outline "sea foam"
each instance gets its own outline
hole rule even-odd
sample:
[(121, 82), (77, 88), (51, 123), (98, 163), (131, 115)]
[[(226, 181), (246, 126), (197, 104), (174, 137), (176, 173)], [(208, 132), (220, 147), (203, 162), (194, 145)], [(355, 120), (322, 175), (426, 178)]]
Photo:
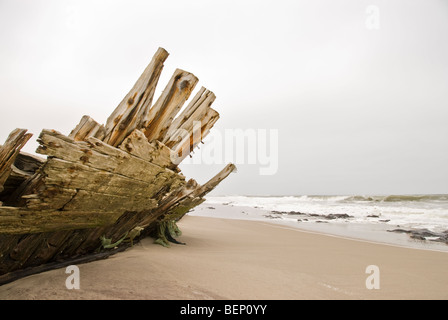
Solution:
[[(301, 195), (299, 196), (216, 196), (207, 197), (206, 204), (226, 204), (256, 208), (271, 211), (288, 213), (292, 211), (318, 215), (335, 215), (346, 214), (352, 217), (334, 223), (363, 223), (372, 224), (379, 223), (408, 228), (424, 228), (438, 232), (448, 230), (448, 195), (375, 195), (371, 196), (361, 195)], [(284, 214), (281, 219), (293, 219)]]

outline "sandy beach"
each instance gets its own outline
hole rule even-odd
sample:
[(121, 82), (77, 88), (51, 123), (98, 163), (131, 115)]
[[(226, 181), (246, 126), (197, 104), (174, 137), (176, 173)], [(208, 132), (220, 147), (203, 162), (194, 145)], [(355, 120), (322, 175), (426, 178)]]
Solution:
[[(65, 285), (67, 275), (64, 268), (30, 276), (0, 287), (0, 299), (244, 299), (448, 299), (448, 253), (399, 247), (315, 233), (263, 222), (187, 216), (179, 224), (184, 233), (179, 239), (188, 245), (173, 245), (169, 249), (153, 244), (153, 239), (147, 238), (125, 252), (119, 253), (105, 260), (80, 265), (80, 290), (68, 290)], [(379, 268), (380, 289), (366, 289), (366, 267), (373, 264)]]

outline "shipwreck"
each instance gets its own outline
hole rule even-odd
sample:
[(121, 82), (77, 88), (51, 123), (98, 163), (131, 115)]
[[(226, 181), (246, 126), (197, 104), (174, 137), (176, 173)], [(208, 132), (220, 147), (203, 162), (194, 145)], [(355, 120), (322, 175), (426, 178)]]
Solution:
[(0, 285), (31, 274), (75, 263), (80, 263), (104, 258), (124, 250), (143, 237), (152, 235), (160, 245), (169, 246), (170, 242), (179, 243), (175, 238), (181, 234), (175, 223), (194, 207), (205, 201), (204, 196), (213, 189), (236, 168), (230, 163), (205, 184), (199, 185), (193, 178), (187, 181), (178, 166), (203, 140), (219, 118), (219, 113), (211, 107), (216, 97), (214, 93), (202, 87), (184, 108), (199, 79), (191, 73), (177, 68), (158, 99), (153, 103), (156, 86), (169, 53), (160, 47), (133, 87), (108, 118), (106, 124), (100, 124), (88, 116), (84, 116), (68, 136), (53, 130), (42, 130), (37, 140), (40, 145), (35, 152), (47, 157), (41, 157), (21, 152), (22, 148), (32, 136), (26, 129), (14, 129), (0, 148)]

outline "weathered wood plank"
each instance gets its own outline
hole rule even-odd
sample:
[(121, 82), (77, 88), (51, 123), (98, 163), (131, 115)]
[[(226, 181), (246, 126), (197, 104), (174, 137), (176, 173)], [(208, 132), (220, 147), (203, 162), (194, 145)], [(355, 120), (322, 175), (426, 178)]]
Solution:
[(149, 141), (157, 140), (161, 141), (165, 135), (174, 118), (190, 95), (199, 80), (192, 74), (177, 68), (162, 94), (154, 105), (149, 111), (148, 115), (144, 121), (144, 132)]
[(156, 140), (150, 143), (144, 134), (141, 130), (136, 129), (128, 136), (126, 138), (118, 148), (142, 159), (150, 162), (160, 166), (166, 168), (174, 169), (174, 165), (171, 161), (171, 149), (166, 146), (162, 143)]
[(141, 211), (154, 209), (157, 205), (157, 201), (148, 197), (136, 196), (132, 197), (121, 196), (114, 194), (109, 194), (97, 193), (89, 191), (79, 190), (70, 202), (65, 205), (63, 209), (65, 211), (83, 211), (106, 212), (114, 212), (123, 213), (126, 211)]
[(38, 140), (41, 145), (36, 152), (69, 161), (80, 163), (90, 167), (114, 173), (145, 182), (152, 183), (157, 175), (162, 173), (176, 175), (176, 173), (172, 171), (118, 149), (110, 146), (95, 138), (88, 138), (88, 142), (76, 142), (65, 137), (61, 134), (55, 131), (43, 130)]
[(195, 97), (183, 111), (172, 123), (165, 136), (162, 142), (166, 144), (170, 148), (174, 149), (175, 147), (181, 140), (178, 139), (181, 134), (187, 132), (192, 132), (195, 120), (196, 121), (202, 122), (206, 116), (207, 113), (216, 98), (216, 96), (210, 91), (202, 87)]
[(9, 176), (11, 172), (11, 165), (13, 164), (21, 149), (31, 137), (33, 134), (27, 134), (27, 129), (14, 129), (9, 135), (4, 145), (0, 147), (0, 192), (3, 191), (3, 186)]
[(156, 86), (163, 68), (163, 64), (168, 56), (168, 52), (162, 48), (159, 48), (149, 64), (128, 94), (124, 98), (107, 120), (106, 127), (106, 136), (104, 141), (113, 146), (118, 146), (128, 134), (129, 134), (135, 129), (140, 129), (142, 126), (143, 119), (149, 112), (152, 102)]
[(43, 185), (37, 193), (22, 196), (26, 201), (27, 208), (37, 210), (48, 210), (52, 209), (73, 211), (77, 210), (84, 211), (90, 210), (95, 211), (101, 210), (110, 211), (135, 211), (152, 209), (157, 206), (157, 195), (167, 188), (176, 188), (184, 183), (184, 178), (180, 175), (174, 175), (171, 171), (166, 170), (153, 177), (153, 181), (149, 183), (89, 167), (84, 165), (51, 157), (41, 170)]
[(46, 185), (44, 189), (38, 194), (32, 194), (23, 196), (22, 198), (26, 199), (26, 207), (31, 210), (59, 210), (63, 208), (69, 202), (70, 202), (77, 193), (77, 190), (73, 189), (63, 188), (51, 185)]
[(77, 211), (38, 211), (14, 207), (6, 207), (4, 206), (0, 208), (0, 234), (22, 234), (57, 231), (62, 230), (68, 230), (99, 227), (112, 224), (121, 216), (122, 212), (95, 212), (89, 211), (85, 212)]
[(142, 196), (151, 197), (157, 190), (158, 184), (155, 180), (150, 183), (115, 174), (110, 172), (96, 169), (80, 164), (54, 158), (49, 160), (47, 164), (43, 167), (42, 171), (45, 175), (45, 184), (58, 186), (62, 188), (75, 189), (80, 189), (88, 191), (94, 191), (99, 193), (112, 194), (116, 194), (119, 196)]

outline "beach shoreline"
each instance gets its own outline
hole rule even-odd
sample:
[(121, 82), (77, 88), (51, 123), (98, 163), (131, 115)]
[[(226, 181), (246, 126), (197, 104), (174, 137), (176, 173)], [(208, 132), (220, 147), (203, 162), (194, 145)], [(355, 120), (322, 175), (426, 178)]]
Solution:
[[(190, 300), (225, 299), (238, 300), (257, 299), (279, 300), (318, 299), (448, 299), (448, 253), (399, 247), (310, 232), (266, 222), (204, 217), (187, 216), (178, 223), (184, 234), (178, 238), (187, 245), (173, 245), (169, 249), (154, 244), (152, 238), (145, 238), (132, 248), (104, 260), (80, 265), (80, 290), (68, 290), (64, 284), (68, 276), (63, 268), (27, 277), (0, 287), (0, 299), (156, 299), (171, 300), (186, 299)], [(370, 274), (365, 272), (369, 266), (377, 266), (379, 271), (379, 289), (368, 289), (366, 283)]]
[(353, 222), (348, 223), (345, 219), (326, 220), (319, 217), (315, 217), (309, 221), (302, 220), (309, 220), (297, 215), (295, 219), (282, 219), (287, 213), (272, 214), (271, 210), (228, 204), (211, 204), (206, 202), (193, 209), (189, 214), (193, 216), (255, 221), (270, 223), (288, 228), (298, 229), (302, 231), (356, 240), (407, 248), (445, 252), (448, 252), (448, 245), (444, 243), (434, 241), (413, 239), (408, 234), (402, 233), (391, 232), (392, 230), (401, 229), (400, 225), (394, 225), (378, 222), (365, 223)]

